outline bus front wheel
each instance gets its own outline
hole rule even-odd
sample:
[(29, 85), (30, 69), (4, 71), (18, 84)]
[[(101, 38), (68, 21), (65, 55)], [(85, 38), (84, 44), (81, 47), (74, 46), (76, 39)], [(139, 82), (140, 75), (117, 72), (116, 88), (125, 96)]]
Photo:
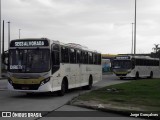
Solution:
[(61, 84), (61, 89), (62, 90), (58, 91), (58, 95), (60, 96), (64, 96), (67, 91), (68, 88), (67, 85), (68, 87), (67, 82), (66, 80), (63, 80)]

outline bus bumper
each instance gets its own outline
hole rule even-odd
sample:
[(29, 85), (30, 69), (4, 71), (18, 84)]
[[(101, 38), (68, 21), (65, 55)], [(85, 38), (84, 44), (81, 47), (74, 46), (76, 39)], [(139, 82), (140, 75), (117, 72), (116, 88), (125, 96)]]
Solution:
[(18, 89), (14, 89), (14, 88), (8, 81), (8, 85), (7, 86), (8, 90), (13, 91), (26, 92), (26, 93), (33, 92), (37, 93), (40, 92), (52, 92), (52, 87), (50, 83), (51, 82), (48, 82), (45, 84), (39, 86), (37, 90), (28, 90)]

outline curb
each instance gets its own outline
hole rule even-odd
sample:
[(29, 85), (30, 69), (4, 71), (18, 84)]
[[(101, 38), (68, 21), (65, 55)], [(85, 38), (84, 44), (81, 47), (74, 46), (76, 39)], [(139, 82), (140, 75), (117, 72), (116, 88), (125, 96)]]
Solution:
[(78, 103), (77, 104), (75, 99), (77, 98), (73, 99), (67, 103), (69, 105), (76, 106), (89, 109), (97, 110), (99, 111), (112, 113), (117, 114), (123, 115), (127, 117), (136, 118), (150, 119), (151, 120), (151, 119), (155, 120), (159, 120), (160, 118), (160, 112), (156, 114), (158, 114), (158, 115), (157, 117), (153, 116), (148, 117), (148, 116), (131, 116), (131, 112), (133, 114), (138, 114), (140, 115), (140, 113), (148, 114), (152, 114), (148, 112), (150, 111), (140, 111), (136, 110), (132, 109), (134, 110), (124, 109), (125, 110), (117, 108), (116, 110), (116, 108), (111, 106), (108, 108), (102, 106), (102, 104), (92, 105), (94, 106), (87, 104), (83, 104), (83, 101), (82, 101)]

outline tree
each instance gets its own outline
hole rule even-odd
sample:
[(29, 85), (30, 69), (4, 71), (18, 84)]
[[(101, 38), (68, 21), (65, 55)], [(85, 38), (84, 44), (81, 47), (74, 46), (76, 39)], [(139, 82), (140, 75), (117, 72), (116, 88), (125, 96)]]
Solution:
[(160, 50), (159, 45), (160, 44), (153, 44), (156, 46), (152, 48), (155, 52), (156, 53)]

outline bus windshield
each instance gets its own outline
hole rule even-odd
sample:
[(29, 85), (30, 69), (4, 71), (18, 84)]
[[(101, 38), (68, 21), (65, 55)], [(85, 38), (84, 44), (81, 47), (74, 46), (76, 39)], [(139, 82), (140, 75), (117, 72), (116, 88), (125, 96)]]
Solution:
[(124, 61), (120, 60), (114, 60), (113, 64), (113, 68), (116, 69), (131, 69), (132, 68), (132, 64), (130, 60), (122, 60)]
[(10, 50), (9, 57), (9, 71), (12, 72), (23, 72), (23, 73), (27, 72), (34, 73), (45, 72), (49, 71), (50, 67), (50, 53), (49, 49), (13, 49), (15, 50)]

